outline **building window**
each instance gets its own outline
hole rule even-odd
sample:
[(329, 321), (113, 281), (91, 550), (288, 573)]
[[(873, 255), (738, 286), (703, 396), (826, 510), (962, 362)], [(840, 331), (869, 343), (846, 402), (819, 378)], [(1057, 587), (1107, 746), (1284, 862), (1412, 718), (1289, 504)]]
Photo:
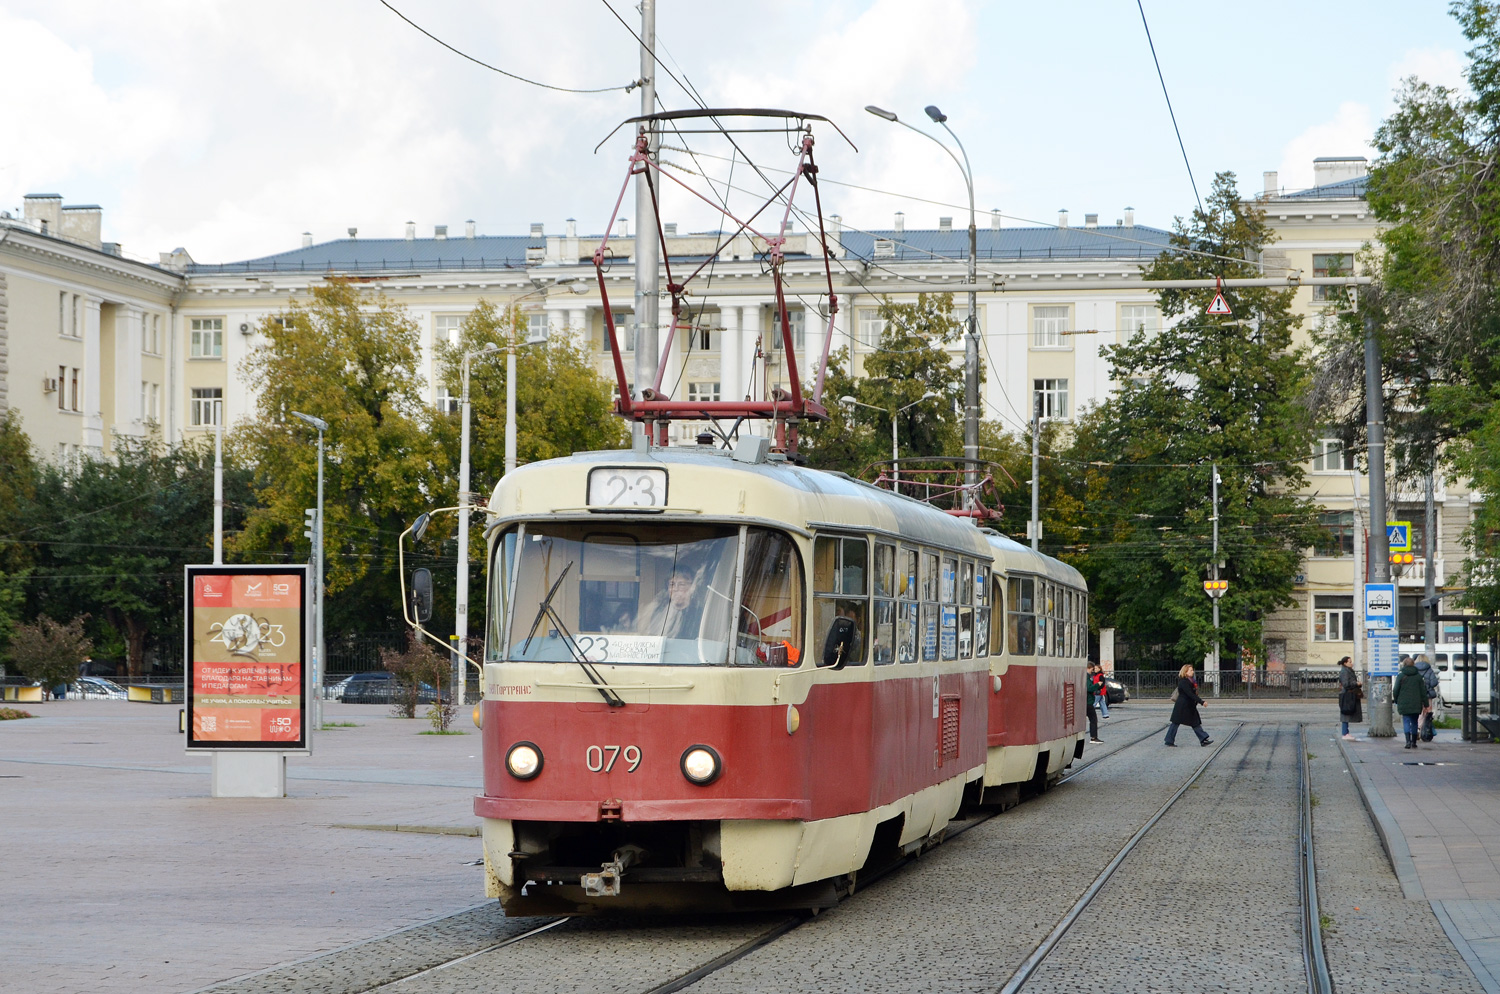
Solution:
[(76, 367), (71, 368), (70, 387), (70, 405), (69, 409), (74, 412), (80, 412), (80, 369)]
[[(805, 309), (788, 307), (786, 311), (787, 321), (790, 327), (794, 350), (801, 351), (805, 346)], [(771, 342), (772, 351), (783, 348), (781, 316), (773, 310), (773, 321), (770, 334)]]
[(1313, 628), (1313, 640), (1317, 642), (1354, 641), (1354, 615), (1352, 595), (1314, 595)]
[(713, 336), (711, 327), (706, 323), (692, 329), (689, 336), (689, 350), (711, 351), (713, 347)]
[(67, 396), (67, 372), (68, 368), (63, 365), (59, 365), (59, 375), (55, 384), (57, 396), (57, 405), (59, 410), (67, 410), (66, 400)]
[(214, 426), (220, 424), (222, 413), (222, 388), (192, 388), (191, 396), (190, 425), (196, 427)]
[(1336, 438), (1322, 438), (1314, 442), (1311, 464), (1313, 472), (1343, 472), (1355, 470), (1354, 454), (1345, 448), (1343, 440)]
[(190, 358), (223, 358), (223, 317), (214, 318), (193, 318), (190, 322)]
[(548, 338), (549, 328), (548, 316), (546, 312), (540, 311), (527, 314), (527, 341), (540, 341)]
[(1069, 417), (1068, 408), (1068, 379), (1035, 379), (1033, 403), (1040, 400), (1040, 417), (1051, 419), (1065, 419)]
[(460, 398), (452, 394), (446, 386), (437, 386), (435, 392), (435, 408), (439, 413), (452, 414), (460, 411)]
[(877, 308), (862, 308), (858, 311), (857, 334), (857, 342), (862, 346), (873, 349), (878, 346), (885, 330), (886, 322)]
[(715, 402), (720, 400), (720, 383), (716, 381), (689, 381), (687, 397), (689, 402)]
[(158, 356), (161, 352), (160, 327), (160, 315), (142, 313), (141, 319), (142, 341), (142, 351), (147, 354)]
[[(960, 334), (967, 334), (968, 328), (969, 311), (967, 305), (955, 304), (951, 313), (951, 317)], [(976, 332), (983, 334), (984, 324), (984, 310), (981, 306), (978, 310), (978, 318), (976, 324)]]
[[(615, 329), (615, 333), (619, 340), (624, 352), (633, 352), (635, 347), (635, 327), (633, 321), (633, 312), (621, 311), (612, 312), (612, 319)], [(602, 331), (603, 342), (602, 347), (604, 352), (609, 353), (613, 350), (607, 328)]]
[[(1335, 277), (1353, 275), (1354, 259), (1352, 254), (1343, 253), (1313, 254), (1313, 277)], [(1337, 291), (1341, 288), (1326, 286), (1313, 286), (1313, 301), (1329, 300), (1334, 295), (1329, 291)]]
[(1324, 511), (1320, 515), (1320, 524), (1327, 534), (1316, 550), (1318, 554), (1326, 556), (1343, 555), (1352, 556), (1354, 552), (1355, 532), (1354, 511)]
[(145, 421), (148, 416), (149, 384), (147, 381), (141, 381), (140, 386), (139, 415), (140, 420)]
[(461, 326), (465, 316), (461, 314), (439, 314), (434, 316), (434, 344), (458, 345)]
[(160, 398), (160, 384), (151, 384), (149, 395), (148, 416), (151, 421), (159, 423), (161, 419)]
[(74, 293), (71, 297), (70, 322), (71, 328), (70, 333), (71, 337), (78, 338), (82, 338), (79, 316), (79, 310), (80, 296)]
[(1161, 317), (1159, 309), (1153, 304), (1123, 304), (1120, 313), (1120, 328), (1123, 338), (1127, 341), (1139, 333), (1148, 341), (1157, 336), (1161, 330)]
[(1063, 343), (1063, 335), (1070, 330), (1070, 307), (1064, 306), (1037, 306), (1033, 308), (1033, 347), (1061, 347)]

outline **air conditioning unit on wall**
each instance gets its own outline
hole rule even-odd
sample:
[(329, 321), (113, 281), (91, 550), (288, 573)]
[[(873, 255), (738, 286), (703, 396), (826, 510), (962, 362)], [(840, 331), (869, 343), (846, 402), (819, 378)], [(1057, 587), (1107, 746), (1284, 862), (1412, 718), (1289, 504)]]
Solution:
[(58, 379), (43, 376), (42, 381), (44, 393), (52, 393), (58, 391)]

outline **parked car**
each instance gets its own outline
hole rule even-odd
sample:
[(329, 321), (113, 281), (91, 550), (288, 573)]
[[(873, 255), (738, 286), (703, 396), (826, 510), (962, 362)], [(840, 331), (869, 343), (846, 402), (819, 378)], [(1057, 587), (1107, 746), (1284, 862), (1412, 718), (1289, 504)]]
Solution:
[[(375, 704), (389, 704), (399, 696), (399, 683), (391, 672), (382, 670), (356, 673), (341, 682), (342, 692), (340, 698), (344, 703)], [(437, 690), (425, 682), (419, 685), (417, 699), (419, 703), (430, 703), (437, 699)]]
[(125, 688), (106, 678), (91, 676), (81, 676), (72, 683), (68, 696), (77, 699), (99, 699), (128, 700), (128, 694)]
[(1105, 675), (1105, 699), (1107, 704), (1111, 705), (1123, 703), (1129, 700), (1129, 692), (1123, 683), (1110, 673)]

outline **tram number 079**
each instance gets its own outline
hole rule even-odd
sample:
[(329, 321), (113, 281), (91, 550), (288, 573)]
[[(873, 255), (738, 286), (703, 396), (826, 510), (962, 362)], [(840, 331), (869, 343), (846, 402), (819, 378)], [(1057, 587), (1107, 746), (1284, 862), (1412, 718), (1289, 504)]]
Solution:
[(642, 755), (640, 748), (635, 745), (620, 746), (616, 745), (599, 746), (594, 744), (586, 749), (586, 765), (589, 771), (597, 773), (610, 773), (619, 759), (623, 759), (627, 765), (626, 772), (633, 773), (641, 763)]

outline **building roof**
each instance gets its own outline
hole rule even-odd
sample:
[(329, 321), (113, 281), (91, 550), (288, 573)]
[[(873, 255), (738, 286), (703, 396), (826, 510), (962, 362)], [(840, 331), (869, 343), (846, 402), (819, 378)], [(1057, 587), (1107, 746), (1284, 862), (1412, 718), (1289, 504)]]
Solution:
[[(404, 239), (340, 239), (253, 259), (226, 263), (191, 263), (185, 271), (190, 275), (245, 273), (324, 273), (524, 270), (528, 267), (527, 253), (545, 248), (545, 237), (527, 235)], [(977, 231), (978, 257), (987, 260), (1153, 258), (1170, 245), (1168, 231), (1138, 225), (1089, 228), (1061, 228), (1051, 227), (984, 229)], [(891, 241), (890, 253), (877, 258), (912, 262), (968, 258), (967, 230), (914, 229), (861, 232), (844, 229), (840, 236), (848, 257), (874, 260), (877, 240)], [(583, 243), (597, 243), (601, 234), (580, 237)]]
[(1277, 200), (1332, 199), (1365, 199), (1368, 183), (1368, 176), (1361, 176), (1298, 191), (1271, 198)]
[(193, 262), (186, 270), (190, 275), (208, 275), (224, 273), (287, 273), (478, 270), (526, 269), (528, 248), (543, 248), (546, 240), (528, 235), (405, 239), (341, 239), (249, 260), (215, 264)]

